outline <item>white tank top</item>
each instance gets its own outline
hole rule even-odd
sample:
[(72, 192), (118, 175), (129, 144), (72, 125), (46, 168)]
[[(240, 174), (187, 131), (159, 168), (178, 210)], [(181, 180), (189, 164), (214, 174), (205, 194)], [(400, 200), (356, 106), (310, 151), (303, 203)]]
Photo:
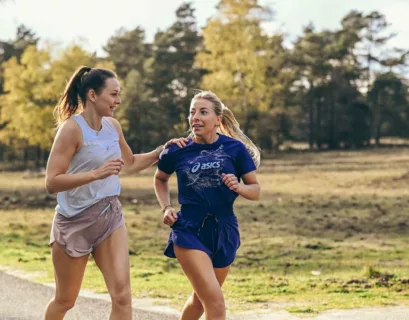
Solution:
[[(74, 156), (71, 161), (67, 174), (87, 172), (98, 168), (109, 160), (121, 157), (118, 132), (108, 117), (102, 117), (102, 129), (98, 132), (89, 127), (83, 116), (79, 114), (71, 117), (78, 123), (81, 129), (83, 137), (83, 145), (80, 149)], [(106, 197), (120, 194), (120, 184), (118, 175), (112, 175), (104, 179), (97, 180), (82, 186), (66, 191), (57, 193), (57, 202), (56, 211), (64, 216), (68, 218), (73, 217), (100, 200)]]

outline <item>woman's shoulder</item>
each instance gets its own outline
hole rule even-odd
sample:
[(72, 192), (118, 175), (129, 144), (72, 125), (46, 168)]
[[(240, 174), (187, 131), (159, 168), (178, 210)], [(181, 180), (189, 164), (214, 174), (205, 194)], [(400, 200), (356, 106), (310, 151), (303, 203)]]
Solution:
[(81, 129), (78, 123), (73, 117), (66, 119), (58, 128), (58, 130), (59, 134), (81, 134)]
[(116, 119), (112, 117), (104, 117), (103, 116), (102, 121), (107, 123), (114, 127), (118, 132), (122, 131), (122, 128), (120, 122)]
[(239, 140), (232, 137), (220, 134), (219, 135), (220, 143), (223, 144), (227, 144), (229, 145), (241, 147), (244, 146), (243, 142), (242, 142)]
[(177, 144), (173, 144), (168, 146), (163, 150), (162, 154), (166, 154), (171, 155), (177, 154), (179, 151), (183, 149), (184, 148), (180, 148)]
[(102, 117), (102, 121), (106, 121), (110, 123), (119, 128), (121, 128), (121, 126), (120, 122), (116, 119), (112, 117)]
[(70, 118), (66, 120), (58, 127), (55, 142), (56, 144), (60, 144), (65, 146), (70, 145), (77, 145), (81, 142), (82, 138), (82, 132), (80, 127), (76, 120)]
[(122, 132), (122, 128), (120, 122), (116, 119), (112, 117), (103, 117), (102, 119), (102, 123), (104, 124), (113, 131), (114, 131), (120, 136)]
[(163, 150), (161, 154), (160, 159), (165, 158), (174, 158), (185, 155), (186, 154), (185, 151), (188, 151), (192, 149), (193, 147), (193, 145), (191, 139), (189, 139), (189, 140), (186, 145), (187, 146), (181, 147), (180, 148), (177, 144), (173, 144), (168, 146)]
[(230, 142), (239, 141), (229, 136), (223, 134), (219, 134), (219, 138), (220, 140), (218, 141), (223, 142)]

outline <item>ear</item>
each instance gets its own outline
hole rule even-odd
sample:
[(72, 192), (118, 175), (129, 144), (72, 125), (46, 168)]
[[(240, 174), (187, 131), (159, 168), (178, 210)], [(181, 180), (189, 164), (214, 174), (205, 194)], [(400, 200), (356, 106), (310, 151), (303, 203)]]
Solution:
[(220, 116), (217, 117), (217, 126), (220, 126), (222, 123), (223, 118), (221, 114)]
[(90, 101), (95, 103), (97, 96), (95, 90), (92, 89), (88, 91), (88, 98)]

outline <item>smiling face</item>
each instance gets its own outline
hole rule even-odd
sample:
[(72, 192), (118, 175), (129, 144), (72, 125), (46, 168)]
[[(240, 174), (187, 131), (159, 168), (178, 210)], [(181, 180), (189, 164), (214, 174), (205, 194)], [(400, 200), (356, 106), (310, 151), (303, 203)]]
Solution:
[(119, 81), (115, 78), (107, 78), (105, 81), (105, 85), (99, 94), (96, 94), (94, 90), (90, 90), (89, 95), (90, 100), (94, 103), (96, 112), (102, 117), (113, 117), (115, 110), (121, 102), (120, 95), (121, 91)]
[(196, 137), (208, 139), (215, 136), (217, 132), (218, 127), (221, 122), (221, 116), (217, 116), (214, 109), (213, 103), (205, 99), (196, 99), (191, 102), (190, 110), (189, 121), (191, 129), (193, 133)]

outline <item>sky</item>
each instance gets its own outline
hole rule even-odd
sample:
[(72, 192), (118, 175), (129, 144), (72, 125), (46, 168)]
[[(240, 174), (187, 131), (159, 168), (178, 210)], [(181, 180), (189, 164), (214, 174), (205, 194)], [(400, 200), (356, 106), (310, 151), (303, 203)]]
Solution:
[[(122, 27), (129, 30), (139, 25), (145, 29), (147, 41), (151, 41), (158, 30), (164, 30), (175, 21), (175, 11), (184, 0), (117, 0), (113, 1), (101, 0), (7, 0), (0, 4), (0, 40), (9, 40), (13, 39), (18, 25), (24, 24), (35, 32), (41, 39), (58, 43), (65, 46), (73, 42), (82, 41), (87, 49), (103, 54), (102, 48), (110, 37)], [(265, 29), (269, 32), (284, 32), (287, 36), (286, 44), (290, 45), (302, 32), (303, 27), (312, 22), (318, 30), (339, 28), (341, 19), (350, 11), (354, 9), (367, 13), (376, 10), (386, 15), (387, 20), (391, 23), (390, 31), (398, 34), (395, 38), (390, 41), (390, 47), (397, 47), (409, 49), (409, 20), (407, 16), (409, 9), (409, 0), (259, 0), (260, 4), (270, 6), (275, 12), (273, 21), (265, 24)], [(216, 14), (217, 0), (193, 0), (199, 27), (205, 26), (207, 19)]]

